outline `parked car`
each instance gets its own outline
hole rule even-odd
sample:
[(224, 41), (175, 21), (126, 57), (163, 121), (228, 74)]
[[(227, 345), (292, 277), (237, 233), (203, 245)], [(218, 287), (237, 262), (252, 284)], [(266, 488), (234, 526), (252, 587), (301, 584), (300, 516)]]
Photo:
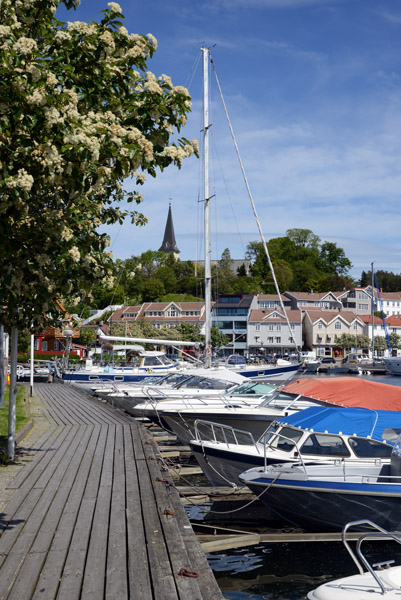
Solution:
[(321, 363), (324, 364), (336, 364), (336, 361), (334, 357), (324, 357), (321, 359)]

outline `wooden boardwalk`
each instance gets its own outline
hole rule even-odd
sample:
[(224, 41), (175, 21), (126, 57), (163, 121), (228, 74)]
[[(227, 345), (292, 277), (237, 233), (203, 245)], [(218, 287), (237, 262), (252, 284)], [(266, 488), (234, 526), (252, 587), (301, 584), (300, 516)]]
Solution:
[(15, 494), (0, 516), (0, 600), (73, 600), (81, 598), (87, 600), (222, 600), (222, 595), (190, 525), (168, 471), (164, 469), (155, 443), (143, 427), (133, 419), (73, 387), (60, 384), (36, 384), (34, 393), (40, 396), (45, 413), (50, 423), (47, 433), (34, 445), (35, 454), (8, 485), (15, 490)]

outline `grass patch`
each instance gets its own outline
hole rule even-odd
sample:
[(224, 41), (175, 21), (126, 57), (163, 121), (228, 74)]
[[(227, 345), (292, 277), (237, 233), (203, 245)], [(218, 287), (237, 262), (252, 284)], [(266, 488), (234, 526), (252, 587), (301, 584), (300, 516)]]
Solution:
[[(0, 464), (6, 464), (7, 460), (6, 456), (7, 452), (8, 428), (9, 388), (7, 387), (4, 393), (4, 408), (0, 409)], [(16, 413), (16, 432), (22, 429), (30, 420), (25, 403), (25, 398), (26, 388), (23, 386), (17, 386)]]

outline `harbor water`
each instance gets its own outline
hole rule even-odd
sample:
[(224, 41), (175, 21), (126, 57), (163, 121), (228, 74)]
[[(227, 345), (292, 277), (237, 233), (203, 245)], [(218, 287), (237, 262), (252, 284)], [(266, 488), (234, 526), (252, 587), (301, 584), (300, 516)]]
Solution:
[[(342, 542), (275, 542), (210, 553), (207, 557), (216, 579), (226, 600), (305, 600), (307, 593), (325, 582), (357, 573), (356, 567)], [(372, 563), (394, 559), (396, 564), (401, 564), (401, 546), (393, 542), (364, 542), (362, 549), (367, 559)], [(188, 510), (191, 520), (209, 522), (211, 515), (222, 511), (221, 502), (212, 504), (199, 505)], [(362, 375), (364, 379), (392, 385), (401, 386), (401, 377), (389, 375), (379, 376)], [(275, 532), (294, 530), (284, 523), (275, 523)], [(235, 513), (228, 527), (236, 528)]]

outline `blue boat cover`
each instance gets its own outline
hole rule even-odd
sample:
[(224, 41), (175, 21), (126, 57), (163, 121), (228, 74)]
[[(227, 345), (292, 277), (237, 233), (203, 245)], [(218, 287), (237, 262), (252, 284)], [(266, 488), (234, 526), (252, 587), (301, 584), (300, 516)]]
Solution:
[(277, 422), (321, 433), (342, 433), (348, 435), (356, 435), (362, 437), (370, 437), (376, 440), (382, 441), (383, 437), (383, 433), (385, 429), (399, 429), (401, 432), (401, 411), (388, 411), (374, 410), (356, 407), (323, 407), (318, 406), (305, 409), (291, 415), (277, 419)]

